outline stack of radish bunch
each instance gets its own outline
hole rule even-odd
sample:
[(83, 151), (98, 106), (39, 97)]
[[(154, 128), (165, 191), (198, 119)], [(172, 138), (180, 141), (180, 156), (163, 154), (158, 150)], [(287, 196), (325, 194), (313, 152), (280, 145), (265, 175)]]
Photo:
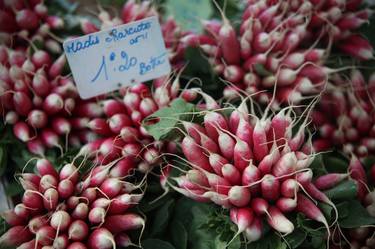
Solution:
[(199, 201), (210, 201), (230, 210), (231, 218), (238, 227), (238, 233), (244, 232), (249, 241), (254, 241), (260, 239), (262, 235), (262, 220), (266, 219), (269, 225), (278, 232), (288, 234), (294, 230), (294, 226), (285, 215), (290, 212), (297, 211), (304, 213), (307, 217), (322, 223), (328, 228), (327, 221), (317, 206), (299, 189), (301, 185), (310, 196), (316, 200), (333, 205), (326, 195), (318, 189), (312, 182), (312, 171), (308, 168), (314, 157), (309, 142), (305, 143), (305, 133), (307, 118), (303, 121), (301, 126), (293, 136), (292, 129), (299, 120), (293, 120), (287, 108), (270, 117), (265, 113), (261, 119), (253, 111), (249, 113), (244, 101), (228, 118), (218, 112), (209, 111), (205, 114), (203, 125), (189, 122), (181, 122), (186, 132), (181, 145), (187, 163), (192, 169), (186, 171), (180, 176), (171, 179), (177, 183), (177, 187), (168, 180), (169, 185), (182, 194)]
[(145, 128), (141, 126), (144, 119), (158, 110), (169, 105), (172, 101), (180, 96), (190, 101), (196, 97), (196, 94), (188, 90), (184, 90), (180, 93), (179, 78), (175, 78), (171, 84), (172, 79), (168, 78), (161, 78), (153, 81), (153, 90), (143, 83), (127, 88), (121, 89), (120, 94), (123, 99), (110, 98), (101, 100), (97, 103), (89, 102), (79, 105), (75, 110), (75, 114), (76, 118), (72, 119), (75, 129), (82, 129), (81, 132), (87, 134), (92, 137), (92, 141), (88, 141), (81, 149), (81, 154), (94, 157), (96, 162), (107, 163), (123, 156), (127, 158), (131, 158), (132, 162), (126, 161), (131, 164), (130, 168), (136, 167), (143, 172), (149, 171), (156, 163), (160, 162), (160, 156), (163, 151), (168, 151), (174, 154), (175, 148), (174, 142), (164, 142), (154, 141)]
[[(323, 96), (318, 109), (314, 111), (313, 122), (319, 132), (320, 137), (314, 143), (316, 150), (320, 151), (328, 149), (334, 146), (341, 148), (348, 154), (353, 153), (360, 157), (364, 157), (371, 153), (375, 152), (375, 133), (374, 118), (373, 114), (374, 110), (375, 84), (375, 73), (370, 78), (367, 84), (362, 74), (357, 70), (353, 70), (348, 81), (338, 76), (334, 77), (333, 83), (336, 84), (331, 86)], [(349, 87), (345, 89), (345, 85)]]
[[(144, 1), (139, 3), (134, 0), (129, 0), (124, 5), (121, 12), (121, 18), (117, 17), (111, 17), (107, 11), (101, 9), (98, 15), (99, 21), (101, 22), (99, 27), (92, 22), (86, 19), (81, 19), (81, 28), (84, 33), (87, 34), (130, 22), (153, 16), (159, 16), (158, 12), (152, 4), (151, 1)], [(188, 45), (183, 39), (189, 39), (190, 32), (184, 31), (179, 27), (174, 19), (171, 17), (166, 20), (160, 20), (163, 35), (166, 47), (169, 52), (169, 57), (170, 61), (175, 68), (181, 68), (184, 63), (183, 59), (185, 50)]]
[[(313, 6), (313, 10), (309, 16), (308, 33), (307, 39), (313, 39), (323, 35), (327, 43), (332, 43), (339, 48), (342, 52), (361, 60), (368, 60), (373, 58), (373, 48), (369, 41), (360, 35), (356, 33), (356, 30), (368, 21), (373, 12), (370, 8), (360, 9), (360, 8), (364, 1), (360, 0), (331, 1), (315, 0), (308, 0)], [(304, 3), (305, 1), (299, 0), (292, 3), (292, 8), (296, 9), (299, 5)]]
[(56, 147), (61, 148), (61, 141), (60, 136), (66, 139), (72, 128), (67, 119), (71, 114), (75, 107), (78, 95), (74, 83), (70, 77), (62, 77), (61, 75), (66, 62), (65, 56), (63, 55), (53, 61), (49, 53), (43, 50), (39, 50), (29, 56), (23, 51), (13, 50), (1, 45), (0, 50), (0, 61), (1, 79), (0, 83), (1, 91), (1, 106), (4, 119), (7, 124), (13, 125), (14, 135), (19, 139), (27, 144), (29, 150), (33, 153), (43, 156), (45, 151), (45, 147), (51, 148)]
[(137, 214), (131, 213), (127, 210), (139, 202), (144, 194), (130, 194), (139, 187), (122, 179), (116, 172), (117, 164), (100, 165), (96, 167), (86, 176), (82, 178), (77, 168), (71, 163), (64, 165), (58, 173), (50, 162), (44, 159), (38, 159), (36, 166), (37, 174), (25, 173), (21, 175), (20, 181), (25, 191), (22, 198), (22, 203), (16, 205), (14, 209), (1, 214), (11, 227), (0, 239), (0, 246), (18, 246), (23, 249), (46, 248), (62, 249), (66, 248), (71, 249), (105, 249), (116, 248), (115, 244), (124, 247), (132, 244), (129, 237), (126, 233), (128, 231), (144, 227), (144, 219)]
[(230, 83), (224, 92), (225, 98), (235, 98), (242, 90), (250, 94), (267, 89), (271, 91), (258, 93), (256, 96), (261, 103), (268, 103), (272, 96), (272, 90), (276, 83), (278, 88), (275, 97), (274, 106), (276, 110), (281, 103), (290, 102), (297, 103), (302, 100), (304, 94), (308, 95), (319, 92), (323, 87), (329, 70), (323, 67), (326, 51), (322, 49), (317, 49), (315, 43), (308, 48), (302, 48), (301, 44), (307, 36), (308, 21), (304, 18), (312, 12), (312, 4), (306, 1), (293, 10), (288, 1), (254, 1), (250, 1), (244, 12), (239, 31), (236, 31), (227, 18), (222, 14), (223, 22), (211, 21), (203, 22), (208, 35), (216, 40), (214, 44), (209, 43), (201, 44), (202, 50), (209, 56), (209, 60), (213, 66), (214, 70)]
[(0, 28), (1, 40), (6, 43), (12, 46), (16, 45), (20, 45), (24, 46), (30, 42), (35, 42), (37, 41), (43, 44), (47, 50), (56, 53), (61, 53), (61, 47), (57, 41), (54, 38), (50, 31), (61, 29), (64, 27), (64, 20), (57, 16), (48, 15), (48, 8), (42, 0), (29, 0), (25, 1), (21, 0), (4, 0), (0, 2)]
[[(368, 42), (356, 35), (351, 35), (351, 30), (367, 20), (369, 14), (367, 10), (358, 12), (358, 16), (354, 13), (347, 11), (339, 4), (346, 1), (323, 1), (319, 4), (308, 1), (255, 1), (249, 0), (243, 15), (239, 30), (235, 30), (223, 13), (223, 22), (211, 21), (206, 21), (204, 25), (208, 35), (214, 39), (214, 43), (206, 41), (201, 44), (202, 50), (209, 56), (209, 60), (213, 66), (214, 70), (230, 84), (223, 93), (226, 98), (234, 98), (238, 96), (238, 92), (252, 94), (264, 89), (269, 91), (256, 94), (259, 101), (267, 104), (271, 98), (272, 89), (277, 85), (276, 100), (274, 104), (275, 110), (282, 103), (288, 102), (297, 103), (301, 101), (304, 96), (319, 93), (325, 85), (327, 76), (335, 71), (323, 66), (331, 48), (317, 46), (328, 32), (328, 27), (332, 28), (331, 18), (342, 18), (339, 24), (340, 29), (335, 26), (340, 31), (331, 40), (340, 40), (340, 44), (348, 50), (356, 44), (352, 52), (358, 52), (362, 55), (367, 54), (372, 54), (372, 49)], [(360, 23), (356, 26), (350, 24), (352, 18)], [(316, 29), (317, 25), (321, 29)], [(343, 42), (344, 37), (347, 42)]]

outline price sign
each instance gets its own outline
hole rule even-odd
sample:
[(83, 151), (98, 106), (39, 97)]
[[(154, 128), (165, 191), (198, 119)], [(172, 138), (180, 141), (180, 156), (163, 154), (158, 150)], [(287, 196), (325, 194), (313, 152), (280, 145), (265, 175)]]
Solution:
[(159, 22), (156, 16), (130, 23), (118, 26), (112, 28), (65, 41), (63, 45), (65, 53), (80, 95), (84, 99), (107, 93), (116, 90), (121, 87), (157, 78), (167, 74), (172, 70), (168, 58), (168, 53), (165, 47)]

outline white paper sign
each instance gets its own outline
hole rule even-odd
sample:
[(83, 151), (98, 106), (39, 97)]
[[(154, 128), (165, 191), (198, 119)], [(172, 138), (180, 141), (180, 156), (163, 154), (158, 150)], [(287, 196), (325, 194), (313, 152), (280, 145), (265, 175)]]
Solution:
[(157, 17), (154, 16), (137, 21), (87, 35), (65, 41), (63, 45), (65, 53), (80, 95), (84, 99), (92, 97), (119, 89), (120, 87), (146, 81), (160, 77), (169, 73), (171, 69), (160, 26)]

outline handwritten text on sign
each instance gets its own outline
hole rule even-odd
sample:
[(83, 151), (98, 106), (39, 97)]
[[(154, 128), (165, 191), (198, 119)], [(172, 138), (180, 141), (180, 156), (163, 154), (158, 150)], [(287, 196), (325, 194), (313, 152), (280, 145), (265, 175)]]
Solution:
[(157, 17), (151, 17), (134, 22), (69, 40), (65, 41), (63, 46), (77, 86), (80, 96), (85, 99), (113, 91), (123, 86), (129, 85), (136, 82), (142, 82), (156, 78), (168, 74), (171, 69), (168, 58), (168, 54), (163, 39), (159, 23)]

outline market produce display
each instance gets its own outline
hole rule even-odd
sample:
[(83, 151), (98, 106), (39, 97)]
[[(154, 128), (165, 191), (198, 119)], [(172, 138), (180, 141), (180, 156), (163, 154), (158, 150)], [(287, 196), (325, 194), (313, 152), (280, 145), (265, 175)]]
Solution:
[[(375, 249), (375, 107), (374, 20), (372, 16), (375, 6), (371, 1), (353, 0), (213, 0), (175, 1), (100, 0), (94, 3), (59, 0), (0, 0), (0, 180), (12, 205), (6, 210), (0, 210), (0, 248), (41, 249), (108, 249), (115, 248), (200, 249), (204, 248), (257, 249)], [(72, 69), (71, 59), (63, 49), (63, 42), (83, 36), (87, 37), (154, 16), (158, 22), (172, 72), (145, 82), (120, 82), (117, 90), (87, 99), (82, 99), (77, 76)], [(98, 73), (104, 72), (104, 79), (108, 80), (104, 57)], [(147, 32), (134, 39), (134, 45), (151, 34)], [(128, 62), (128, 55), (124, 52), (119, 55)], [(113, 52), (109, 58), (113, 61), (117, 55)], [(130, 65), (119, 65), (128, 70)], [(89, 68), (95, 65), (81, 65)]]

